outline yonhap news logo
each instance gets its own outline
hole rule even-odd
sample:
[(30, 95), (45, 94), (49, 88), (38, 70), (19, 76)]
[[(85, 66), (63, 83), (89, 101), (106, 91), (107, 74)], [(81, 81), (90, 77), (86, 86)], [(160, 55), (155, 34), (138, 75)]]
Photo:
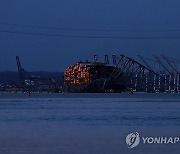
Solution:
[(128, 148), (133, 148), (139, 145), (140, 141), (140, 138), (139, 133), (135, 132), (136, 133), (131, 133), (127, 135), (126, 140), (126, 142), (128, 146)]
[(180, 137), (140, 137), (140, 136), (138, 132), (133, 132), (135, 133), (131, 133), (127, 135), (126, 140), (127, 147), (131, 149), (138, 146), (140, 143), (141, 141), (142, 143), (143, 144), (176, 144), (180, 143)]

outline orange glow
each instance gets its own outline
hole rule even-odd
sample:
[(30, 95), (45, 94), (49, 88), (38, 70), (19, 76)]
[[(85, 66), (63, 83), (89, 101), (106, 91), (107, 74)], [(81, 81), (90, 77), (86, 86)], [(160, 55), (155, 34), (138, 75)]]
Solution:
[(72, 65), (66, 68), (64, 76), (64, 81), (65, 85), (74, 84), (86, 84), (90, 82), (90, 75), (89, 73), (90, 67), (87, 66), (87, 65), (75, 64), (77, 65)]

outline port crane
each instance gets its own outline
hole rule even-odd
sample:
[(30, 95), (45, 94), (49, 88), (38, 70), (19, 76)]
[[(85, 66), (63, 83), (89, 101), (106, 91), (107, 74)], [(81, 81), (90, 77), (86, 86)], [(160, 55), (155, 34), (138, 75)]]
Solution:
[(18, 69), (19, 77), (20, 77), (20, 81), (23, 81), (25, 78), (25, 70), (22, 68), (19, 56), (16, 56), (16, 61)]
[(36, 91), (41, 92), (45, 91), (50, 92), (56, 92), (60, 91), (60, 83), (52, 78), (53, 77), (43, 77), (35, 75), (29, 75), (31, 74), (26, 72), (24, 68), (22, 68), (19, 56), (16, 56), (16, 61), (18, 69), (18, 71), (21, 83), (20, 85), (20, 89), (22, 89), (24, 91)]

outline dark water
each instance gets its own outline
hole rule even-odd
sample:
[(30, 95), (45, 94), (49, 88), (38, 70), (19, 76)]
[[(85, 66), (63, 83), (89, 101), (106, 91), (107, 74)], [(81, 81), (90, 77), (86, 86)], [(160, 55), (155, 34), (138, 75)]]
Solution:
[(128, 133), (133, 132), (137, 132), (142, 136), (180, 136), (180, 94), (96, 94), (33, 94), (30, 98), (24, 94), (0, 94), (0, 154), (9, 153), (21, 154), (28, 153), (38, 153), (77, 154), (97, 154), (101, 154), (140, 153), (180, 153), (180, 144), (168, 145), (163, 144), (159, 145), (145, 145), (141, 144), (137, 147), (133, 149), (128, 149), (125, 140)]

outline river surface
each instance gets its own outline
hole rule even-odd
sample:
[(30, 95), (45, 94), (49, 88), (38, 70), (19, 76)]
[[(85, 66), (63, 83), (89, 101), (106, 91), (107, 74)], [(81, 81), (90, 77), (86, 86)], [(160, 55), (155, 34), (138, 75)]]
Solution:
[[(143, 143), (142, 137), (180, 137), (180, 94), (125, 94), (121, 94), (33, 94), (30, 97), (25, 94), (0, 94), (0, 154), (83, 154), (137, 154), (135, 153), (150, 154), (162, 153), (171, 154), (180, 154), (180, 143), (166, 144)], [(138, 146), (133, 148), (128, 148), (126, 141), (126, 137), (129, 133), (133, 133), (138, 132), (140, 136), (140, 142)]]

